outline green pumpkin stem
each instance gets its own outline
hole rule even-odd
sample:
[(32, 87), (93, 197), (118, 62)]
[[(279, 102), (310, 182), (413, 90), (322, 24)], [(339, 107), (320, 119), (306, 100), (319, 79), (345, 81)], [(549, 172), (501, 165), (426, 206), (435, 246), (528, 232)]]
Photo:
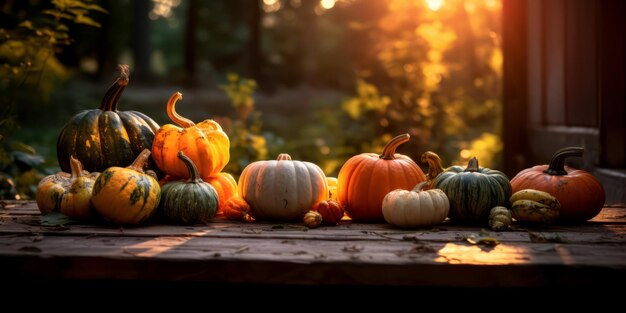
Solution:
[(169, 118), (175, 123), (183, 128), (187, 128), (195, 126), (194, 122), (186, 118), (179, 115), (175, 110), (175, 106), (177, 102), (183, 98), (182, 93), (177, 91), (172, 94), (168, 101), (167, 106), (167, 113)]
[(83, 167), (81, 162), (73, 156), (70, 156), (71, 179), (72, 180), (74, 180), (78, 178), (83, 176), (82, 169), (83, 171)]
[(129, 66), (124, 64), (119, 64), (118, 67), (120, 73), (117, 79), (113, 85), (109, 88), (104, 97), (102, 101), (100, 109), (103, 111), (117, 111), (117, 105), (121, 95), (129, 82)]
[(196, 166), (192, 160), (188, 157), (181, 151), (179, 151), (177, 155), (177, 156), (186, 166), (188, 170), (189, 174), (189, 178), (187, 182), (194, 183), (199, 183), (203, 182), (198, 171)]
[(550, 175), (568, 175), (564, 167), (565, 165), (565, 159), (569, 157), (579, 157), (583, 156), (584, 148), (580, 147), (567, 147), (557, 151), (552, 157), (550, 161), (548, 169), (543, 172)]
[(398, 146), (410, 140), (410, 136), (407, 132), (406, 134), (399, 135), (395, 137), (388, 142), (384, 148), (382, 154), (380, 155), (380, 159), (391, 160), (395, 159), (395, 152)]
[(131, 169), (141, 173), (144, 173), (144, 167), (148, 160), (152, 152), (148, 149), (144, 149), (137, 157), (133, 162), (133, 163), (126, 168)]
[(412, 189), (412, 192), (419, 192), (423, 191), (423, 188), (428, 185), (428, 181), (424, 181), (419, 183)]
[(464, 172), (478, 172), (479, 170), (479, 165), (478, 161), (476, 157), (472, 157), (468, 162), (468, 165)]
[(287, 161), (291, 161), (292, 159), (290, 155), (288, 154), (286, 154), (282, 153), (284, 154), (279, 154), (277, 158), (277, 161), (282, 161), (286, 160)]
[(444, 171), (440, 157), (435, 153), (431, 151), (426, 151), (421, 156), (421, 163), (427, 163), (429, 167), (428, 168), (427, 179), (432, 180)]

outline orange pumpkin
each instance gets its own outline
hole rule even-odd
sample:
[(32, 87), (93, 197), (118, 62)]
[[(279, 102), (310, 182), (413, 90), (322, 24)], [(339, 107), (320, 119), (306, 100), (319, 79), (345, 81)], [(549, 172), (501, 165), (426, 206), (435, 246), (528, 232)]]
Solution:
[(513, 193), (525, 189), (533, 189), (546, 192), (557, 198), (558, 201), (561, 205), (558, 220), (581, 221), (589, 220), (598, 214), (601, 210), (604, 204), (605, 198), (605, 192), (602, 186), (596, 178), (588, 172), (570, 167), (564, 165), (566, 158), (575, 156), (579, 157), (583, 155), (584, 149), (580, 147), (568, 147), (558, 151), (553, 155), (549, 165), (539, 165), (524, 170), (518, 173), (511, 181)]
[(162, 126), (156, 133), (152, 147), (153, 158), (157, 166), (165, 173), (176, 179), (189, 178), (189, 173), (185, 165), (177, 157), (178, 151), (181, 151), (191, 159), (196, 166), (201, 177), (210, 177), (218, 174), (228, 162), (230, 157), (229, 151), (230, 141), (218, 123), (209, 119), (196, 124), (190, 120), (179, 115), (175, 110), (175, 103), (182, 98), (181, 92), (175, 92), (170, 98), (167, 105), (167, 112), (170, 119), (181, 127), (170, 124)]
[(219, 204), (218, 214), (223, 213), (223, 208), (227, 201), (234, 196), (238, 194), (238, 187), (237, 183), (231, 174), (225, 172), (221, 172), (216, 175), (208, 178), (203, 178), (203, 180), (213, 186), (217, 190), (220, 206)]
[(342, 167), (338, 176), (338, 198), (339, 202), (354, 220), (360, 222), (384, 222), (382, 211), (382, 203), (386, 194), (396, 189), (410, 190), (418, 183), (426, 180), (425, 175), (416, 163), (407, 156), (395, 153), (398, 146), (409, 140), (410, 134), (404, 134), (391, 139), (384, 148), (382, 154), (364, 153), (350, 158)]
[(312, 211), (316, 211), (321, 214), (322, 218), (322, 223), (328, 225), (337, 225), (341, 220), (344, 215), (344, 210), (338, 202), (334, 200), (324, 200), (326, 201), (321, 201), (317, 203), (313, 206)]

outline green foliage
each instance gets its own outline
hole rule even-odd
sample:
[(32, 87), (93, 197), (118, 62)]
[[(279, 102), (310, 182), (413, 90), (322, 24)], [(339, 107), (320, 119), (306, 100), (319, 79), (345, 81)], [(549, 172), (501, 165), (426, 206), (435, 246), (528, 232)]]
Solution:
[[(8, 140), (13, 131), (19, 126), (16, 105), (20, 100), (43, 104), (47, 102), (55, 86), (69, 76), (67, 69), (61, 64), (55, 56), (63, 47), (71, 44), (69, 23), (101, 27), (98, 23), (88, 15), (94, 12), (107, 12), (99, 6), (86, 1), (70, 0), (52, 0), (50, 8), (36, 8), (36, 14), (14, 25), (2, 22), (0, 31), (0, 199), (11, 198), (16, 199), (32, 198), (38, 182), (43, 176), (42, 164), (44, 160), (31, 146)], [(4, 13), (11, 13), (12, 4), (8, 4), (3, 7)]]
[(265, 137), (261, 133), (262, 124), (260, 118), (260, 112), (255, 111), (255, 103), (253, 95), (257, 87), (256, 81), (252, 79), (242, 78), (239, 75), (230, 73), (227, 77), (227, 83), (219, 87), (224, 90), (237, 113), (237, 117), (233, 120), (226, 118), (220, 122), (229, 136), (231, 146), (230, 149), (231, 159), (225, 169), (225, 171), (237, 176), (243, 171), (243, 168), (254, 161), (267, 159), (267, 146)]
[(376, 20), (360, 21), (352, 32), (361, 32), (364, 27), (371, 38), (375, 60), (366, 67), (374, 71), (367, 78), (371, 84), (360, 77), (356, 79), (356, 94), (344, 103), (342, 108), (353, 120), (368, 119), (374, 122), (376, 135), (371, 138), (372, 142), (390, 134), (411, 133), (412, 139), (405, 147), (409, 149), (413, 158), (417, 159), (422, 151), (435, 150), (447, 163), (465, 162), (469, 157), (481, 155), (481, 165), (499, 168), (502, 144), (498, 136), (501, 126), (501, 102), (500, 97), (502, 66), (502, 53), (499, 45), (500, 17), (499, 2), (488, 3), (474, 0), (445, 2), (443, 9), (436, 11), (429, 9), (425, 1), (386, 0), (387, 10)]

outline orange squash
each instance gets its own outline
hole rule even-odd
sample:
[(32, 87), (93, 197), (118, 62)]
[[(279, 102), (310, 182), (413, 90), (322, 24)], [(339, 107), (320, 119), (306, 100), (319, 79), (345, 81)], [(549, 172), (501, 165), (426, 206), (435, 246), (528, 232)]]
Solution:
[(237, 183), (231, 174), (225, 172), (221, 172), (216, 175), (208, 178), (203, 178), (203, 180), (213, 186), (217, 190), (220, 206), (219, 204), (218, 214), (222, 213), (225, 203), (234, 196), (238, 195), (238, 187)]
[(382, 203), (386, 194), (396, 189), (410, 190), (417, 184), (426, 180), (425, 175), (416, 163), (407, 156), (395, 153), (397, 147), (401, 144), (407, 142), (410, 137), (409, 133), (392, 138), (384, 148), (382, 154), (364, 153), (350, 158), (342, 167), (338, 176), (338, 198), (339, 202), (354, 220), (360, 222), (385, 222), (382, 212)]
[(152, 147), (152, 156), (157, 166), (165, 173), (176, 179), (189, 178), (189, 173), (185, 165), (178, 160), (177, 154), (180, 150), (191, 159), (196, 166), (201, 177), (210, 177), (218, 174), (228, 162), (230, 157), (229, 149), (231, 143), (219, 124), (213, 120), (208, 119), (196, 124), (190, 120), (179, 115), (175, 110), (175, 103), (182, 98), (181, 92), (175, 92), (170, 98), (167, 105), (167, 113), (171, 120), (181, 127), (169, 124), (163, 126), (156, 133)]
[(561, 206), (557, 220), (578, 221), (586, 221), (596, 216), (602, 210), (605, 200), (605, 192), (602, 186), (596, 178), (588, 172), (570, 167), (564, 165), (566, 158), (575, 156), (579, 157), (583, 155), (584, 149), (580, 147), (568, 147), (558, 151), (553, 155), (549, 165), (540, 165), (520, 171), (511, 181), (512, 189), (514, 193), (524, 189), (533, 189), (546, 192), (557, 198)]

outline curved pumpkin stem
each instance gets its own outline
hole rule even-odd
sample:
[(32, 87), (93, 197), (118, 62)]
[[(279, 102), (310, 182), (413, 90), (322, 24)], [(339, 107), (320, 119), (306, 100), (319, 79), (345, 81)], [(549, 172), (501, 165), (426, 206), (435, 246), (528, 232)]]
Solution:
[(180, 126), (184, 128), (195, 126), (194, 122), (186, 118), (179, 115), (175, 110), (175, 106), (177, 102), (183, 98), (182, 93), (177, 91), (172, 94), (168, 101), (167, 106), (167, 113), (170, 119), (175, 123)]
[(277, 161), (281, 161), (285, 160), (290, 161), (292, 160), (291, 156), (288, 154), (279, 154), (277, 158)]
[(82, 172), (83, 168), (82, 163), (72, 155), (73, 156), (70, 156), (71, 179), (74, 180), (78, 178), (83, 176)]
[(396, 136), (388, 142), (384, 148), (382, 154), (380, 155), (380, 159), (391, 160), (395, 159), (394, 155), (396, 150), (398, 146), (410, 140), (410, 136), (407, 132), (406, 134)]
[(479, 165), (478, 161), (476, 157), (472, 157), (468, 162), (468, 165), (464, 172), (475, 172), (479, 171)]
[(186, 166), (188, 170), (190, 178), (189, 177), (188, 182), (197, 183), (203, 182), (203, 181), (200, 177), (200, 175), (194, 162), (181, 151), (179, 151), (177, 155), (177, 156)]
[(144, 173), (144, 167), (150, 156), (152, 152), (148, 149), (144, 149), (137, 157), (133, 162), (133, 163), (126, 168), (131, 169), (141, 173)]
[(423, 191), (423, 188), (428, 185), (429, 182), (428, 181), (424, 181), (419, 183), (412, 189), (412, 192), (419, 192)]
[(114, 84), (109, 88), (104, 97), (101, 104), (100, 109), (103, 111), (117, 111), (117, 104), (121, 95), (129, 82), (129, 66), (124, 64), (119, 64), (118, 67), (119, 72), (120, 72), (118, 77)]
[(584, 148), (580, 147), (567, 147), (557, 151), (552, 157), (548, 168), (543, 172), (550, 175), (568, 175), (564, 168), (565, 163), (565, 159), (569, 157), (579, 157), (583, 156)]
[(421, 163), (427, 163), (429, 167), (428, 168), (427, 179), (432, 180), (436, 177), (442, 172), (444, 171), (440, 157), (435, 153), (431, 151), (426, 151), (421, 156)]

